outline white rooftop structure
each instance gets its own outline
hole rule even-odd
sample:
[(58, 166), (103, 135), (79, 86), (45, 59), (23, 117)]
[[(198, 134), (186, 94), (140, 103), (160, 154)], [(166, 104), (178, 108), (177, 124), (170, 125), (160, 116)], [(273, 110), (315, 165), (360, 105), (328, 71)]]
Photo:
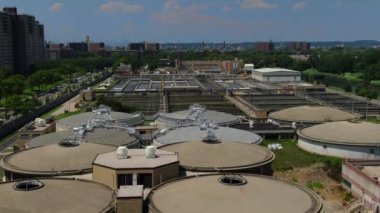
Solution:
[(284, 82), (300, 82), (301, 80), (301, 73), (298, 71), (282, 68), (262, 68), (258, 69), (254, 69), (252, 72), (252, 78), (255, 80), (266, 82), (271, 82), (275, 83)]
[(254, 64), (245, 64), (244, 67), (244, 71), (254, 71)]

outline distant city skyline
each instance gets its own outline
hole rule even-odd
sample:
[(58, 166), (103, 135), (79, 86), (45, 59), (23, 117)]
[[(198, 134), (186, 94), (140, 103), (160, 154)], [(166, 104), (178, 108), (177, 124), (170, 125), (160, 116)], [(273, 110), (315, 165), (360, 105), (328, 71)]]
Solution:
[(45, 36), (47, 41), (59, 42), (80, 41), (84, 40), (86, 35), (90, 36), (92, 41), (101, 41), (112, 44), (139, 41), (164, 42), (224, 42), (269, 41), (328, 41), (380, 40), (380, 30), (377, 26), (380, 15), (377, 10), (380, 6), (380, 1), (376, 0), (357, 1), (353, 0), (226, 0), (211, 0), (207, 1), (195, 0), (190, 1), (186, 0), (93, 0), (89, 1), (51, 0), (28, 1), (22, 0), (2, 0), (0, 7), (17, 7), (19, 12), (34, 15), (38, 21), (45, 25)]

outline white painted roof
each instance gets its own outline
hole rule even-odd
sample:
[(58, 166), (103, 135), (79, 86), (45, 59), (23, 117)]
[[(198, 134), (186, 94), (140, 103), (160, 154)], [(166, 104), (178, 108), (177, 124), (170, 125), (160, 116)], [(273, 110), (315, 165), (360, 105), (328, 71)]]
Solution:
[(298, 71), (293, 70), (282, 68), (259, 68), (261, 69), (256, 69), (253, 71), (258, 72), (265, 73), (280, 72), (288, 72), (301, 73)]

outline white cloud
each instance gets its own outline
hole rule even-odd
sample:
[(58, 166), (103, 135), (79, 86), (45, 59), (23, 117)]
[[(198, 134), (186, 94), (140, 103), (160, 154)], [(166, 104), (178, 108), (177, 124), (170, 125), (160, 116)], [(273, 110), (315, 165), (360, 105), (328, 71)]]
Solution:
[(266, 0), (243, 0), (243, 1), (240, 6), (242, 10), (243, 9), (253, 9), (251, 8), (260, 9), (273, 9), (278, 7), (278, 4), (274, 4), (266, 2)]
[(164, 5), (164, 7), (166, 10), (175, 9), (179, 9), (180, 7), (177, 1), (175, 0), (167, 0)]
[(53, 4), (49, 9), (50, 12), (58, 12), (62, 10), (63, 8), (63, 3), (57, 2)]
[(305, 8), (306, 4), (306, 2), (302, 1), (300, 2), (298, 2), (294, 4), (292, 8), (295, 10), (297, 10)]
[(192, 4), (184, 6), (180, 5), (177, 1), (178, 0), (167, 0), (164, 5), (164, 7), (165, 11), (160, 13), (153, 14), (153, 19), (157, 21), (161, 24), (175, 24), (186, 23), (192, 20), (196, 20), (201, 22), (201, 21), (209, 18), (211, 16), (201, 14), (201, 10), (207, 9), (208, 6), (205, 4)]
[(140, 12), (145, 8), (141, 5), (137, 4), (130, 4), (126, 2), (120, 1), (108, 1), (110, 2), (101, 5), (99, 10), (103, 12)]

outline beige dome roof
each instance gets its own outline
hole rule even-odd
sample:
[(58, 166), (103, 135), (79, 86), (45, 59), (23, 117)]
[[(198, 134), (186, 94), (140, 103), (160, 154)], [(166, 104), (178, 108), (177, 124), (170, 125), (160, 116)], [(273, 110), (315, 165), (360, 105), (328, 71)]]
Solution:
[(298, 107), (294, 107), (275, 112), (269, 114), (270, 118), (281, 121), (295, 122), (316, 123), (321, 123), (335, 121), (339, 121), (352, 120), (357, 118), (357, 116), (353, 114), (340, 110), (336, 108), (321, 106), (302, 106)]
[(185, 142), (166, 145), (159, 148), (162, 150), (178, 153), (180, 164), (180, 166), (193, 171), (210, 171), (221, 170), (226, 171), (259, 166), (274, 161), (274, 154), (267, 148), (258, 145), (234, 142), (223, 142), (215, 144), (210, 144), (199, 141), (193, 141), (189, 142)]
[(29, 212), (48, 213), (52, 212), (57, 213), (64, 213), (103, 212), (108, 212), (114, 207), (114, 193), (112, 189), (102, 184), (90, 181), (66, 179), (56, 179), (39, 179), (38, 181), (43, 184), (42, 188), (26, 191), (15, 190), (14, 187), (18, 182), (14, 182), (0, 183), (0, 212), (5, 213), (22, 213)]
[(224, 184), (218, 181), (223, 177), (219, 174), (212, 175), (192, 176), (168, 182), (153, 189), (149, 195), (150, 201), (149, 207), (152, 213), (164, 212), (169, 213), (180, 212), (184, 213), (197, 212), (220, 213), (234, 212), (245, 213), (257, 212), (274, 213), (282, 212), (287, 213), (301, 213), (308, 212), (312, 213), (321, 212), (322, 206), (322, 201), (319, 196), (310, 190), (293, 183), (266, 176), (244, 175), (240, 176), (246, 181), (246, 184), (238, 185), (232, 185)]
[(110, 152), (115, 150), (115, 146), (88, 143), (84, 143), (73, 147), (66, 147), (56, 144), (33, 148), (11, 154), (1, 160), (0, 165), (2, 167), (6, 170), (12, 171), (17, 173), (37, 175), (64, 175), (92, 172), (92, 162), (98, 154)]
[(297, 134), (301, 137), (311, 140), (328, 143), (348, 145), (361, 145), (376, 146), (380, 145), (380, 124), (376, 124), (367, 122), (356, 122), (342, 121), (340, 122), (333, 122), (321, 124), (299, 130)]

